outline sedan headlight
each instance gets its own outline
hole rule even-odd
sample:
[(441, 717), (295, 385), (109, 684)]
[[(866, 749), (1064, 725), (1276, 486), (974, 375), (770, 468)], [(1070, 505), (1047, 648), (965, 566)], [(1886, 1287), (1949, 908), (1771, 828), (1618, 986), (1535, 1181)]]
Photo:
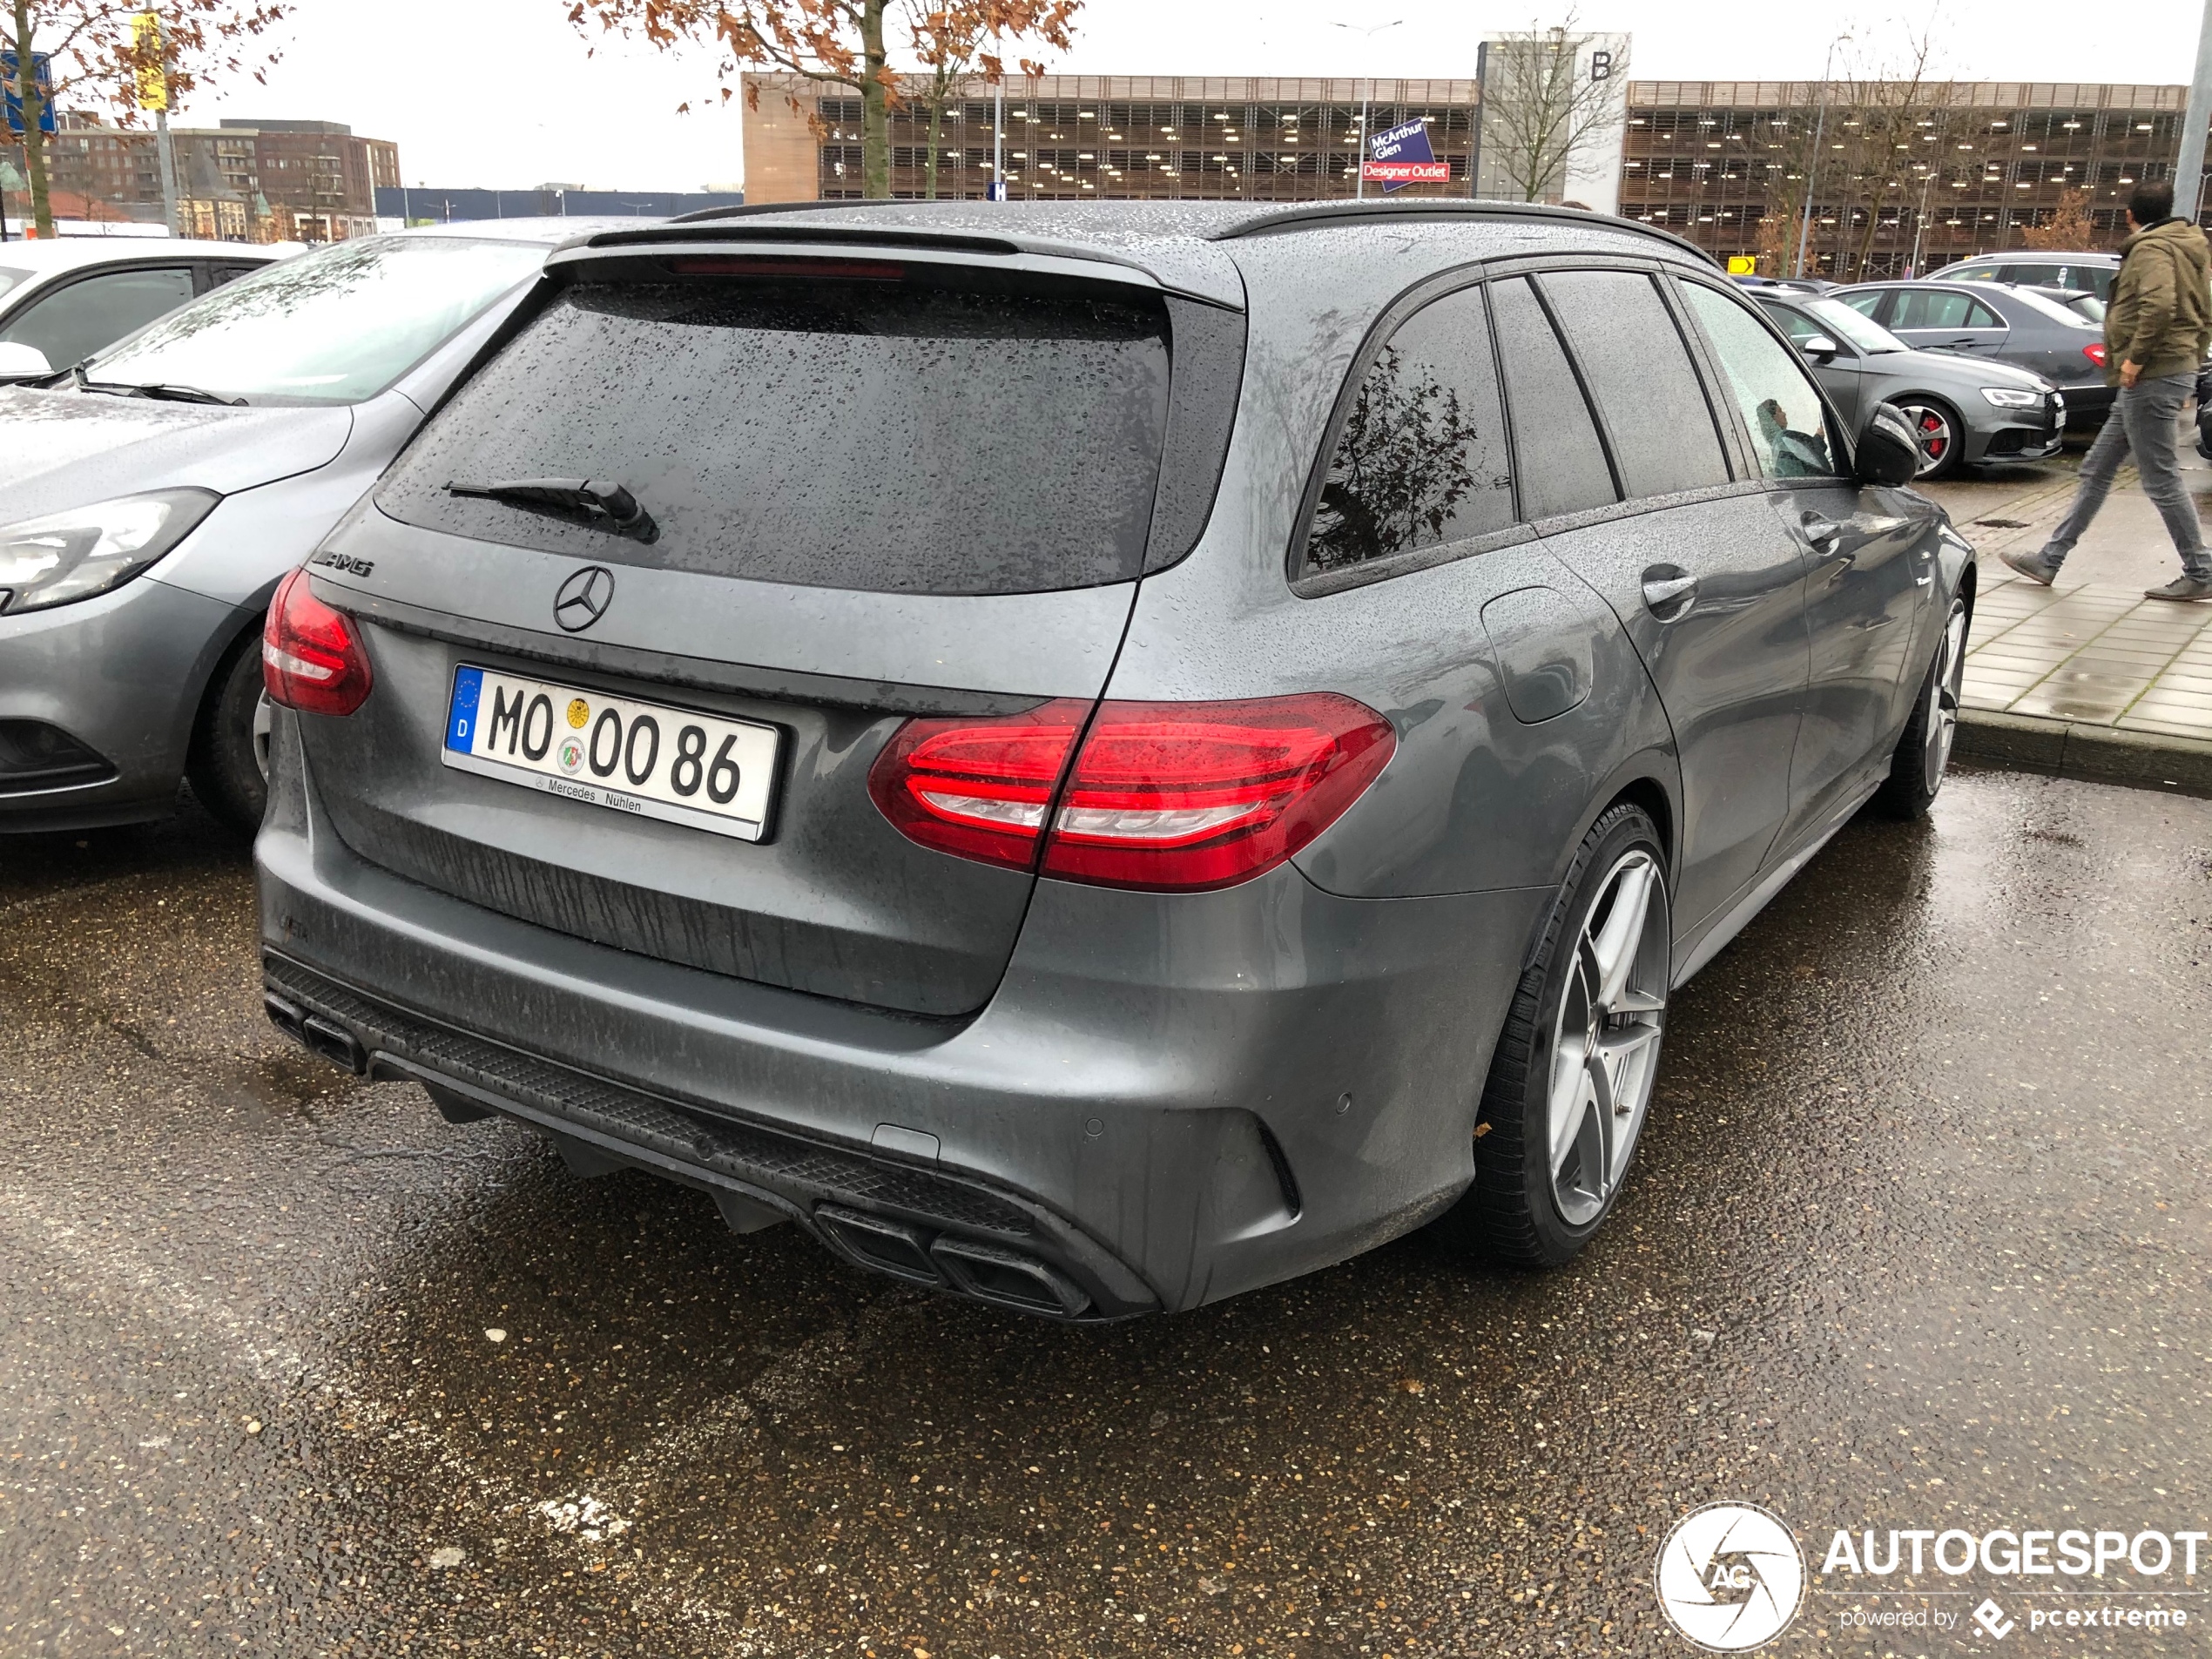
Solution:
[(2001, 408), (2039, 408), (2043, 407), (2047, 395), (2040, 391), (2006, 388), (1983, 388), (1980, 393), (1990, 404)]
[(194, 529), (221, 498), (215, 493), (199, 489), (179, 489), (118, 498), (75, 509), (0, 527), (0, 612), (11, 614), (57, 605), (109, 591), (158, 561)]

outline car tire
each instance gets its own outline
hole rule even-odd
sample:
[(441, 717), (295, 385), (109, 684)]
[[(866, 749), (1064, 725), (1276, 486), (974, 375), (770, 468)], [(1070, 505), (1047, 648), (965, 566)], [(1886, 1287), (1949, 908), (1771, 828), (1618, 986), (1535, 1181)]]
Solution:
[(211, 680), (197, 720), (187, 762), (187, 777), (196, 798), (223, 824), (249, 837), (258, 831), (266, 803), (266, 750), (260, 732), (266, 729), (260, 627), (256, 627), (226, 657)]
[[(1934, 397), (1914, 395), (1891, 401), (1912, 427), (1924, 456), (1923, 469), (1915, 475), (1915, 483), (1940, 480), (1954, 475), (1963, 464), (1966, 435), (1962, 419), (1950, 405)], [(1940, 449), (1932, 454), (1931, 444), (1940, 444)]]
[(1882, 814), (1901, 820), (1915, 819), (1927, 813), (1941, 787), (1955, 738), (1970, 610), (1964, 595), (1955, 597), (1926, 676), (1892, 759), (1889, 776), (1873, 797), (1873, 804)]
[(1602, 1223), (1616, 1198), (1650, 1102), (1671, 977), (1673, 941), (1664, 848), (1653, 820), (1641, 807), (1623, 803), (1605, 812), (1583, 839), (1519, 985), (1490, 1067), (1474, 1132), (1475, 1182), (1432, 1230), (1448, 1249), (1522, 1266), (1554, 1267), (1572, 1258)]

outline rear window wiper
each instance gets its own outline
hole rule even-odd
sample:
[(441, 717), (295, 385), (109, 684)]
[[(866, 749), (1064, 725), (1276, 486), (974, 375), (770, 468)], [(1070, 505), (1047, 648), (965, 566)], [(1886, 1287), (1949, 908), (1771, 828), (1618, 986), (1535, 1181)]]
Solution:
[(97, 381), (88, 377), (81, 363), (72, 372), (78, 390), (117, 395), (227, 407), (246, 407), (245, 398), (229, 398), (192, 386), (177, 383), (131, 383)]
[(658, 527), (633, 495), (621, 484), (604, 481), (554, 478), (502, 481), (480, 484), (448, 482), (445, 487), (448, 495), (487, 499), (519, 506), (546, 509), (570, 514), (648, 544), (657, 539)]

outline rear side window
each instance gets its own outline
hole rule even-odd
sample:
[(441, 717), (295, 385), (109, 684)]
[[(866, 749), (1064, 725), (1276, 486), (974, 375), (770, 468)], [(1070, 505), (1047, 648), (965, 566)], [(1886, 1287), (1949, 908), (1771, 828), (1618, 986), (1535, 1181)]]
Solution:
[(1479, 287), (1444, 295), (1401, 323), (1363, 378), (1332, 457), (1308, 536), (1307, 571), (1327, 571), (1506, 529), (1514, 522), (1511, 467), (1504, 435), (1489, 330)]
[(1527, 278), (1494, 283), (1492, 300), (1519, 462), (1522, 515), (1532, 521), (1610, 504), (1619, 498), (1588, 406), (1555, 333)]
[(1841, 295), (1842, 302), (1871, 319), (1878, 319), (1885, 301), (1890, 297), (1886, 291)]
[(1901, 329), (1938, 329), (1974, 327), (1998, 328), (2005, 326), (1993, 311), (1969, 294), (1927, 289), (1906, 290), (1899, 295), (1898, 313), (1890, 327)]
[(1726, 484), (1730, 476), (1718, 432), (1686, 346), (1651, 277), (1637, 273), (1590, 270), (1554, 273), (1541, 279), (1600, 408), (1605, 412), (1625, 495), (1634, 499)]
[(1840, 471), (1824, 421), (1824, 407), (1816, 388), (1794, 356), (1737, 301), (1701, 284), (1685, 281), (1681, 287), (1691, 311), (1710, 342), (1751, 439), (1762, 475), (1771, 477), (1829, 476)]
[[(1140, 572), (1157, 482), (1169, 394), (1168, 314), (1155, 298), (1089, 287), (1047, 294), (933, 287), (902, 280), (662, 280), (583, 283), (564, 291), (467, 385), (403, 456), (377, 501), (401, 521), (492, 542), (718, 576), (840, 589), (950, 595), (1037, 591), (1131, 580)], [(661, 529), (649, 545), (557, 515), (448, 495), (445, 484), (549, 477), (608, 480), (627, 487)]]

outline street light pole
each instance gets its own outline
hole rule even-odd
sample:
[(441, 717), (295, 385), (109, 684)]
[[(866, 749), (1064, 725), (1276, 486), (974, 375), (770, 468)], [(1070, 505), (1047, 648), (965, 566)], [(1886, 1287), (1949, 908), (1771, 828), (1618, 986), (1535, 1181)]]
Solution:
[(2212, 0), (2207, 0), (2202, 17), (2192, 82), (2187, 102), (2175, 185), (2174, 213), (2195, 222), (2200, 212), (2208, 122), (2212, 120)]
[(1831, 41), (1824, 61), (1817, 118), (1814, 148), (1808, 161), (1804, 182), (1805, 198), (1801, 223), (1801, 232), (1792, 275), (1803, 277), (1813, 207), (1814, 188), (1824, 138), (1824, 116), (1828, 100), (1833, 55), (1836, 46), (1853, 37), (1846, 32)]
[[(1362, 111), (1358, 138), (1359, 158), (1355, 176), (1355, 199), (1364, 199), (1365, 167), (1369, 138), (1370, 111), (1373, 78), (1372, 75), (1366, 78), (1362, 97)], [(1365, 27), (1333, 21), (1329, 25), (1363, 34), (1371, 44), (1375, 34), (1401, 25), (1403, 18)], [(2212, 6), (2212, 0), (2207, 0), (2208, 6)]]
[(1002, 53), (998, 31), (994, 30), (994, 45), (998, 49), (1001, 67), (995, 85), (993, 199), (1004, 201), (1007, 195), (1003, 166), (1004, 78)]

